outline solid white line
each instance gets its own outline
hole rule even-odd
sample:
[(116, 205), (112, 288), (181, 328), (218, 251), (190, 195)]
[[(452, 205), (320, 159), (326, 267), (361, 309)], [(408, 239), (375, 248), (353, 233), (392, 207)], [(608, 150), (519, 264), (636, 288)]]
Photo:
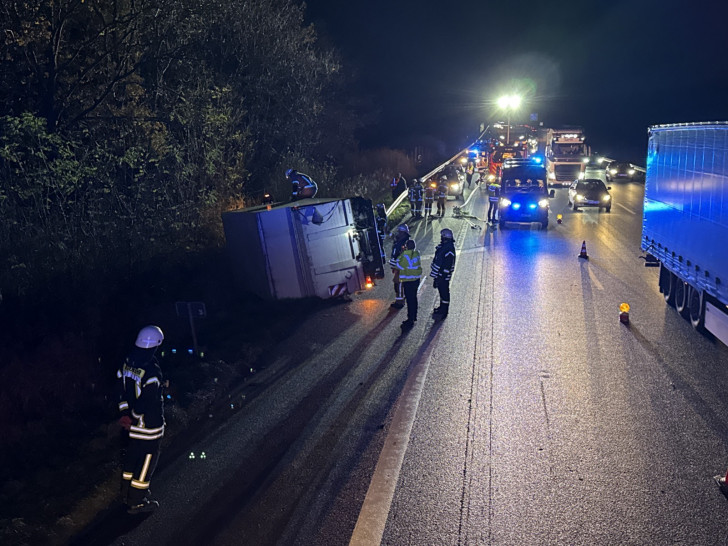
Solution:
[(415, 365), (405, 384), (403, 393), (395, 413), (354, 530), (350, 542), (350, 546), (371, 546), (380, 544), (384, 531), (399, 475), (429, 367), (431, 354), (435, 345), (435, 338), (428, 346), (426, 351)]
[(635, 215), (637, 214), (633, 211), (622, 205), (618, 203), (614, 203), (629, 213), (633, 215)]
[[(413, 359), (415, 363), (406, 381), (388, 433), (386, 438), (350, 541), (350, 546), (373, 546), (381, 543), (382, 538), (406, 450), (429, 368), (431, 355), (439, 335), (439, 331), (429, 343), (422, 354), (418, 352)], [(465, 240), (465, 225), (458, 232), (459, 247), (456, 254), (460, 254)], [(418, 288), (419, 292), (428, 277), (424, 277)], [(452, 275), (453, 281), (458, 271), (457, 265)]]

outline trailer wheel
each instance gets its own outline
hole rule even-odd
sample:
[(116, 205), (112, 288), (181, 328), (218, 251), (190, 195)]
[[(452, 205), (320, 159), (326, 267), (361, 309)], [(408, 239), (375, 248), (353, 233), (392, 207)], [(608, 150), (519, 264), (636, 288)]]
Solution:
[(665, 268), (665, 272), (664, 279), (661, 274), (661, 287), (665, 301), (669, 305), (673, 306), (675, 302), (675, 291), (676, 277), (673, 273), (666, 269)]
[(705, 304), (703, 292), (690, 286), (688, 297), (688, 306), (690, 322), (696, 330), (701, 331), (704, 329), (705, 310)]
[(674, 287), (674, 301), (676, 309), (684, 318), (689, 318), (689, 294), (691, 290), (691, 287), (681, 279), (676, 277)]

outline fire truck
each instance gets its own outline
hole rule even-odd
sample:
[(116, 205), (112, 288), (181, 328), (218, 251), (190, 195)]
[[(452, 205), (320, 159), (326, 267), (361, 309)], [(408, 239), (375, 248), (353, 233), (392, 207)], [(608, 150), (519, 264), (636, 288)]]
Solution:
[(569, 186), (575, 179), (584, 179), (586, 167), (589, 160), (589, 148), (585, 141), (585, 135), (581, 127), (570, 127), (561, 129), (547, 129), (545, 154), (547, 174), (550, 186)]

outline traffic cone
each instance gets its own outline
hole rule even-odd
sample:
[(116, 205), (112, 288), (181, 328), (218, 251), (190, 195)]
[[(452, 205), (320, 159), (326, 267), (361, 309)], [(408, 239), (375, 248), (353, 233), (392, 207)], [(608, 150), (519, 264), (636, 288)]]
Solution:
[(628, 325), (629, 323), (629, 312), (630, 308), (629, 304), (625, 303), (621, 303), (619, 309), (620, 309), (620, 313), (619, 318), (621, 323)]
[(586, 248), (586, 244), (585, 241), (583, 241), (580, 254), (579, 253), (578, 258), (589, 259)]

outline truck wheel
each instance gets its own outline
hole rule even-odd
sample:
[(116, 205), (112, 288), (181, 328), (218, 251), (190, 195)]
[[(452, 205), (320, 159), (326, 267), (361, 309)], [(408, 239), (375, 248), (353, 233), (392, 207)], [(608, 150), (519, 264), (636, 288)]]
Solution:
[(690, 322), (696, 330), (701, 331), (704, 329), (705, 310), (705, 304), (703, 292), (690, 286), (688, 297), (688, 306)]
[(689, 300), (688, 297), (690, 289), (690, 286), (681, 279), (677, 277), (674, 287), (674, 300), (676, 309), (683, 317), (688, 318), (689, 316), (688, 304)]
[(676, 276), (671, 272), (665, 269), (666, 273), (666, 278), (662, 284), (662, 288), (663, 294), (665, 301), (668, 305), (674, 306), (675, 300), (675, 286)]

